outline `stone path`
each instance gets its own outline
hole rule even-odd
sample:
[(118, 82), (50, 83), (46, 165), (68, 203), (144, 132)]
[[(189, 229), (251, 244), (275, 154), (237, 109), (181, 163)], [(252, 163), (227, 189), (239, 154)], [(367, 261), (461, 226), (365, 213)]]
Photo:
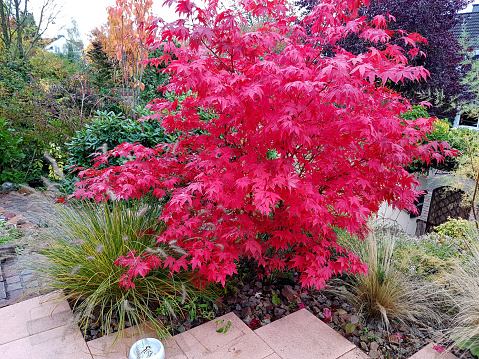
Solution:
[(52, 229), (56, 223), (54, 206), (52, 196), (27, 187), (23, 187), (18, 191), (0, 195), (0, 219), (6, 222), (6, 228), (16, 228), (22, 231), (23, 237), (17, 241), (11, 243), (0, 245), (0, 308), (38, 295), (42, 284), (32, 275), (31, 266), (32, 261), (38, 261), (40, 257), (35, 251), (39, 247), (41, 242), (40, 238), (42, 234)]
[[(254, 331), (249, 328), (235, 314), (231, 313), (163, 341), (166, 351), (166, 359), (366, 359), (370, 357), (305, 309), (303, 309)], [(2, 331), (0, 337), (0, 358), (31, 359), (91, 359), (99, 357), (107, 359), (120, 359), (128, 358), (129, 349), (134, 342), (145, 337), (157, 337), (147, 325), (143, 326), (141, 335), (136, 327), (126, 329), (124, 338), (113, 347), (114, 336), (107, 336), (85, 343), (79, 331), (66, 300), (52, 301), (53, 294), (45, 296), (38, 297), (7, 307), (0, 309), (0, 318), (2, 318)], [(447, 354), (440, 356), (430, 344), (409, 359), (457, 359), (453, 354)], [(232, 324), (227, 333), (218, 333), (218, 320)]]

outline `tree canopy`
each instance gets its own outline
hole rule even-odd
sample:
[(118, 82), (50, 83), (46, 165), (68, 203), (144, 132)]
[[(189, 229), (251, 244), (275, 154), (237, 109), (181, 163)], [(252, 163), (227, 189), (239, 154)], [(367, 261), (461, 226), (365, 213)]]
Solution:
[[(200, 279), (225, 283), (226, 277), (235, 273), (239, 258), (253, 258), (266, 273), (288, 268), (299, 272), (302, 285), (322, 287), (333, 274), (367, 272), (356, 255), (337, 243), (336, 230), (342, 229), (362, 237), (367, 231), (367, 219), (385, 201), (398, 207), (414, 210), (417, 179), (404, 168), (417, 157), (426, 162), (455, 154), (444, 142), (423, 144), (427, 133), (433, 129), (434, 118), (401, 119), (400, 114), (412, 108), (408, 100), (383, 84), (425, 80), (429, 72), (421, 66), (410, 66), (408, 58), (421, 57), (420, 46), (426, 42), (420, 34), (386, 29), (391, 18), (379, 15), (370, 20), (358, 15), (358, 10), (367, 0), (323, 0), (305, 19), (308, 29), (287, 14), (283, 0), (241, 1), (242, 12), (225, 9), (215, 0), (200, 5), (187, 0), (171, 1), (183, 19), (163, 26), (159, 40), (151, 36), (146, 43), (163, 50), (162, 57), (150, 61), (154, 64), (166, 63), (170, 82), (162, 87), (170, 96), (156, 100), (150, 106), (156, 113), (142, 120), (162, 120), (167, 131), (180, 135), (175, 143), (149, 148), (136, 144), (123, 144), (97, 158), (97, 164), (107, 164), (110, 157), (126, 157), (125, 165), (84, 170), (76, 196), (95, 200), (139, 198), (151, 194), (167, 201), (161, 216), (168, 228), (157, 236), (160, 248), (143, 253), (132, 252), (116, 261), (129, 269), (121, 281), (128, 287), (134, 285), (133, 278), (159, 266), (169, 267), (173, 273), (190, 267)], [(340, 45), (352, 33), (372, 45), (363, 52), (352, 53)], [(242, 14), (264, 17), (263, 26), (248, 32), (241, 31), (245, 20)], [(168, 257), (160, 246), (167, 246), (177, 254)], [(209, 112), (211, 116), (200, 116), (198, 108)], [(395, 42), (403, 42), (405, 50)], [(331, 56), (323, 56), (327, 48)]]
[[(409, 98), (417, 103), (426, 99), (433, 99), (436, 106), (430, 109), (430, 113), (442, 117), (454, 117), (455, 113), (450, 104), (456, 97), (466, 95), (465, 88), (461, 83), (461, 48), (455, 35), (454, 31), (460, 20), (458, 12), (467, 6), (472, 0), (437, 0), (433, 2), (426, 0), (372, 0), (368, 7), (362, 7), (359, 11), (361, 15), (365, 15), (369, 19), (373, 19), (376, 15), (389, 14), (392, 18), (387, 27), (392, 30), (401, 29), (406, 31), (420, 33), (428, 42), (419, 45), (420, 51), (424, 52), (426, 56), (414, 58), (410, 63), (419, 66), (423, 66), (430, 72), (430, 77), (427, 82), (423, 80), (419, 83), (406, 80), (404, 84), (392, 85), (396, 90), (401, 91)], [(364, 52), (371, 44), (354, 34), (345, 40), (343, 46), (355, 53)], [(295, 3), (306, 12), (315, 6), (318, 0), (299, 0)], [(394, 44), (400, 45), (401, 40), (393, 40)]]

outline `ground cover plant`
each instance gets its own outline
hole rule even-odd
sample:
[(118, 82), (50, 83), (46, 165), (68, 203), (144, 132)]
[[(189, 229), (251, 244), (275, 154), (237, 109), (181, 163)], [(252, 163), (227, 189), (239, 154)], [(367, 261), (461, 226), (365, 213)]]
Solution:
[[(71, 304), (82, 331), (93, 328), (102, 335), (108, 334), (113, 329), (118, 330), (115, 336), (115, 341), (121, 336), (125, 327), (136, 325), (149, 321), (160, 336), (168, 335), (169, 323), (172, 317), (184, 317), (192, 315), (199, 315), (199, 311), (192, 310), (194, 305), (214, 302), (216, 298), (208, 288), (200, 291), (193, 288), (190, 278), (184, 273), (178, 273), (170, 276), (169, 270), (159, 268), (136, 280), (127, 288), (120, 285), (125, 279), (123, 267), (115, 265), (118, 258), (129, 253), (151, 251), (155, 243), (155, 234), (164, 230), (164, 225), (157, 221), (161, 207), (158, 203), (120, 201), (98, 205), (90, 203), (70, 203), (68, 207), (63, 206), (59, 208), (60, 223), (60, 231), (41, 253), (46, 257), (45, 261), (36, 266), (36, 270), (41, 274), (46, 285), (44, 290), (62, 290), (65, 296)], [(156, 248), (155, 252), (165, 255), (171, 251), (166, 248)], [(167, 307), (167, 311), (160, 317), (156, 310)]]
[[(241, 31), (244, 20), (241, 13), (222, 9), (215, 0), (202, 7), (190, 1), (175, 2), (177, 12), (187, 18), (164, 26), (158, 41), (151, 37), (148, 44), (164, 51), (163, 57), (150, 62), (166, 63), (170, 81), (164, 89), (178, 95), (192, 93), (182, 102), (160, 99), (151, 103), (151, 110), (158, 112), (147, 119), (162, 117), (164, 126), (170, 133), (179, 130), (184, 134), (175, 144), (149, 148), (138, 145), (124, 144), (100, 157), (98, 163), (104, 165), (111, 156), (133, 156), (131, 160), (120, 166), (82, 171), (83, 180), (76, 195), (100, 201), (114, 193), (117, 198), (138, 198), (150, 193), (159, 198), (168, 195), (169, 201), (161, 215), (168, 227), (158, 238), (161, 244), (173, 243), (185, 253), (178, 258), (161, 258), (144, 252), (123, 257), (132, 278), (166, 264), (173, 273), (189, 267), (207, 280), (225, 283), (227, 277), (236, 272), (236, 263), (240, 257), (255, 259), (268, 272), (290, 268), (300, 272), (302, 286), (322, 287), (333, 274), (368, 271), (357, 256), (337, 244), (334, 228), (342, 228), (361, 237), (365, 234), (367, 217), (378, 210), (380, 203), (386, 201), (399, 207), (412, 209), (417, 180), (404, 169), (415, 157), (427, 162), (430, 158), (441, 159), (441, 154), (454, 155), (444, 143), (420, 144), (433, 126), (433, 118), (400, 119), (400, 114), (412, 108), (408, 101), (383, 85), (387, 82), (418, 81), (427, 78), (428, 72), (422, 67), (409, 66), (405, 53), (413, 57), (422, 56), (417, 45), (426, 41), (418, 34), (386, 29), (391, 17), (377, 16), (370, 21), (357, 16), (357, 8), (369, 1), (323, 1), (305, 18), (309, 31), (285, 14), (286, 8), (282, 1), (263, 2), (241, 1), (242, 12), (270, 19), (260, 28), (247, 34)], [(341, 48), (339, 41), (353, 31), (372, 44), (366, 52), (355, 55)], [(197, 108), (209, 109), (216, 116), (204, 122), (198, 115)], [(399, 37), (405, 49), (389, 42)]]

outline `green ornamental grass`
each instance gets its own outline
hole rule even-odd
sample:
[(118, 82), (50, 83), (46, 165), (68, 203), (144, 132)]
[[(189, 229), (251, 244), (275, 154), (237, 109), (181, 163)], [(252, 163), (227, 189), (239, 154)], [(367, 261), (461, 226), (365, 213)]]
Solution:
[[(215, 298), (211, 290), (197, 290), (192, 284), (188, 273), (170, 275), (169, 271), (161, 268), (150, 271), (147, 276), (134, 279), (135, 287), (127, 289), (118, 284), (126, 269), (114, 264), (115, 260), (133, 250), (142, 253), (156, 247), (156, 235), (164, 229), (164, 225), (158, 219), (162, 208), (157, 204), (134, 201), (115, 201), (111, 203), (94, 204), (87, 202), (78, 202), (59, 208), (60, 224), (61, 232), (42, 253), (47, 259), (37, 267), (47, 283), (47, 290), (61, 290), (73, 305), (81, 327), (85, 327), (92, 324), (99, 325), (102, 334), (108, 334), (113, 319), (117, 321), (119, 330), (115, 337), (115, 343), (122, 334), (124, 327), (150, 321), (160, 337), (167, 336), (169, 324), (161, 321), (156, 313), (158, 308), (169, 307), (169, 312), (162, 316), (164, 321), (188, 314), (193, 302), (214, 303)], [(168, 247), (161, 249), (170, 255)]]

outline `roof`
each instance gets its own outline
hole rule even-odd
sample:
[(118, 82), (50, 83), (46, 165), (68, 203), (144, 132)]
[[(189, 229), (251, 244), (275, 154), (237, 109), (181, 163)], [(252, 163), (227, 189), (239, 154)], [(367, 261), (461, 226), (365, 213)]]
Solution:
[(472, 39), (479, 38), (479, 11), (474, 11), (476, 12), (462, 13), (458, 14), (460, 19), (460, 20), (454, 31), (455, 35), (458, 39), (461, 35), (464, 27), (468, 35)]

